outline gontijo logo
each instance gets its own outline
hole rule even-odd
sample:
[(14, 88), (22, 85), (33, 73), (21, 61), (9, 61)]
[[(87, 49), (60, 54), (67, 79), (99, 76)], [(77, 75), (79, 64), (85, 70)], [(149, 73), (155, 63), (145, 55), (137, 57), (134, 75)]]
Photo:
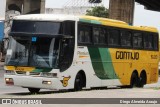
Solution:
[(120, 59), (133, 60), (139, 60), (139, 52), (132, 52), (120, 51), (116, 51), (116, 59)]

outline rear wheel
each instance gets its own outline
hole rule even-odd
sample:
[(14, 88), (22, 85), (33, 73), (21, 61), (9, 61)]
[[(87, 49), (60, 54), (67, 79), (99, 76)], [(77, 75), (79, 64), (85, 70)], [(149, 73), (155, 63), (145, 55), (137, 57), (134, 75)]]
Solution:
[(131, 88), (139, 86), (138, 85), (139, 79), (137, 74), (135, 73), (136, 72), (132, 73), (130, 85)]
[(83, 78), (81, 74), (79, 73), (78, 73), (75, 80), (74, 89), (75, 91), (79, 91), (82, 90), (83, 86)]
[(143, 87), (146, 83), (147, 77), (146, 79), (146, 74), (145, 73), (141, 73), (140, 76), (139, 83), (139, 87)]
[(34, 93), (39, 93), (40, 89), (38, 88), (29, 88), (27, 89), (31, 92), (29, 93), (36, 94)]

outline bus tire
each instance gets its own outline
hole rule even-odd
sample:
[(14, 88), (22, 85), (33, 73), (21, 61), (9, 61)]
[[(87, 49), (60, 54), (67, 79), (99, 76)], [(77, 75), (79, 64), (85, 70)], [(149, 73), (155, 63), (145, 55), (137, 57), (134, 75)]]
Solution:
[(137, 87), (138, 85), (139, 77), (138, 79), (138, 74), (135, 72), (133, 72), (131, 78), (130, 84), (130, 88)]
[(83, 76), (79, 73), (78, 73), (75, 79), (74, 89), (75, 91), (79, 91), (82, 90), (83, 86)]
[(40, 89), (38, 88), (28, 88), (28, 90), (29, 90), (31, 94), (39, 93)]
[(140, 75), (139, 82), (139, 87), (142, 87), (140, 88), (144, 87), (144, 86), (146, 83), (147, 78), (146, 75), (145, 71), (142, 71)]

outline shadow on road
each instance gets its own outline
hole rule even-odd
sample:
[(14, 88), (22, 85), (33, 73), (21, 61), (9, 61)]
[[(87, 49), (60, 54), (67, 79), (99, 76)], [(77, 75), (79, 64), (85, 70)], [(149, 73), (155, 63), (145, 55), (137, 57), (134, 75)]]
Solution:
[[(68, 90), (61, 90), (59, 91), (39, 91), (41, 92), (34, 94), (29, 93), (31, 92), (25, 92), (11, 93), (5, 93), (4, 95), (18, 96), (22, 96), (35, 95), (41, 95), (50, 94), (54, 94), (67, 93), (73, 93), (78, 91)], [(81, 92), (86, 91), (100, 90), (107, 90), (110, 89), (108, 90), (112, 89), (116, 90), (119, 89), (123, 89), (118, 87), (111, 88), (103, 87), (101, 88), (97, 88), (87, 89), (81, 90)]]

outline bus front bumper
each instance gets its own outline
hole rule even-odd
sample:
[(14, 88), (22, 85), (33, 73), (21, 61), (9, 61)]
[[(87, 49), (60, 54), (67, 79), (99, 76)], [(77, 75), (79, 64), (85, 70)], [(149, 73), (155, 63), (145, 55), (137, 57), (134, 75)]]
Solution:
[(9, 75), (4, 75), (4, 77), (6, 85), (11, 85), (23, 87), (28, 88), (33, 88), (48, 89), (52, 89), (57, 90), (61, 88), (58, 86), (62, 86), (62, 84), (58, 78), (51, 78), (43, 77), (29, 76), (25, 76)]

